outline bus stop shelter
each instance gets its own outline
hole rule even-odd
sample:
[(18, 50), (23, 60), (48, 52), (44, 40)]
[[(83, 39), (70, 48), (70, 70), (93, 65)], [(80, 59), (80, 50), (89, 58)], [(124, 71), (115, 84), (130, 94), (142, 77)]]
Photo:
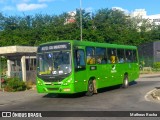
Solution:
[(3, 57), (5, 57), (7, 60), (7, 69), (6, 73), (7, 77), (17, 77), (24, 81), (25, 82), (29, 80), (30, 80), (34, 81), (36, 76), (36, 57), (37, 47), (29, 46), (7, 46), (5, 47), (0, 47), (0, 58)]

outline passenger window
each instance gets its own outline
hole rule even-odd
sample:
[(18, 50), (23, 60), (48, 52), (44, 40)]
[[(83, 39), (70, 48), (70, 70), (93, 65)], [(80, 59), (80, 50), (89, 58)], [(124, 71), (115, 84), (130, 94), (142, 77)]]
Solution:
[(108, 56), (109, 58), (108, 63), (113, 63), (111, 64), (117, 63), (118, 59), (116, 49), (112, 48), (109, 48), (108, 51)]
[(86, 48), (87, 58), (87, 64), (95, 64), (95, 48), (93, 47), (88, 47)]
[(136, 50), (133, 50), (133, 62), (137, 62), (137, 57)]
[(119, 59), (118, 58), (118, 63), (124, 63), (125, 61), (125, 57), (124, 52), (125, 54), (124, 49), (117, 49), (117, 56)]
[(125, 60), (127, 63), (132, 62), (132, 50), (127, 50), (125, 51), (126, 59)]
[(96, 63), (99, 64), (106, 64), (107, 63), (106, 50), (105, 48), (96, 48)]
[(84, 50), (78, 49), (80, 50), (76, 50), (75, 53), (75, 68), (81, 69), (79, 68), (85, 68), (85, 57)]

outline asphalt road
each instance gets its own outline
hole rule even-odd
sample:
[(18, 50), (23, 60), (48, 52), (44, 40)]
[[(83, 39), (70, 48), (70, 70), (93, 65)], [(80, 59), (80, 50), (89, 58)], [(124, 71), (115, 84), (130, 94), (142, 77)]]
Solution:
[[(64, 95), (58, 96), (50, 94), (46, 95), (43, 94), (33, 99), (31, 98), (27, 101), (14, 104), (10, 104), (3, 106), (0, 107), (0, 111), (52, 111), (160, 111), (160, 103), (158, 103), (151, 101), (147, 100), (145, 96), (150, 91), (157, 87), (160, 87), (160, 76), (151, 76), (147, 77), (143, 77), (139, 78), (136, 82), (131, 83), (131, 84), (127, 89), (123, 89), (118, 86), (110, 88), (101, 89), (98, 94), (94, 95), (91, 97), (84, 96), (84, 93), (80, 94), (67, 96)], [(59, 118), (58, 116), (58, 119), (70, 119), (69, 117), (65, 118)], [(79, 119), (82, 120), (85, 118), (79, 118), (79, 117), (75, 119)], [(102, 117), (99, 119), (107, 119)], [(92, 119), (89, 116), (88, 120)], [(117, 119), (115, 118), (108, 118), (111, 119)], [(144, 118), (146, 119), (144, 120), (148, 119), (150, 118)], [(156, 119), (160, 119), (158, 118), (153, 118)], [(137, 116), (136, 119), (138, 119)], [(143, 118), (138, 118), (141, 119)]]

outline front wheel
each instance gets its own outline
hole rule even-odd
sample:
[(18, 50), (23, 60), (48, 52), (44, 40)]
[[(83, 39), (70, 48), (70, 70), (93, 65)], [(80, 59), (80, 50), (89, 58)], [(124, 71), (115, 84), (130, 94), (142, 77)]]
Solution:
[(128, 75), (125, 75), (124, 78), (122, 87), (125, 88), (127, 88), (129, 85)]
[(88, 90), (86, 94), (88, 96), (92, 96), (94, 92), (94, 87), (93, 80), (89, 80), (88, 85)]

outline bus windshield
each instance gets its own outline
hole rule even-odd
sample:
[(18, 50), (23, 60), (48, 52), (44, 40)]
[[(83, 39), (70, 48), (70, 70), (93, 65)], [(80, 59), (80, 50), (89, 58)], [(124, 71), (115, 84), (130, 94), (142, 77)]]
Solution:
[(37, 55), (38, 59), (38, 74), (41, 75), (50, 75), (54, 76), (61, 75), (69, 74), (71, 71), (71, 55), (70, 51), (57, 51), (55, 52), (48, 52), (41, 54), (39, 54)]

